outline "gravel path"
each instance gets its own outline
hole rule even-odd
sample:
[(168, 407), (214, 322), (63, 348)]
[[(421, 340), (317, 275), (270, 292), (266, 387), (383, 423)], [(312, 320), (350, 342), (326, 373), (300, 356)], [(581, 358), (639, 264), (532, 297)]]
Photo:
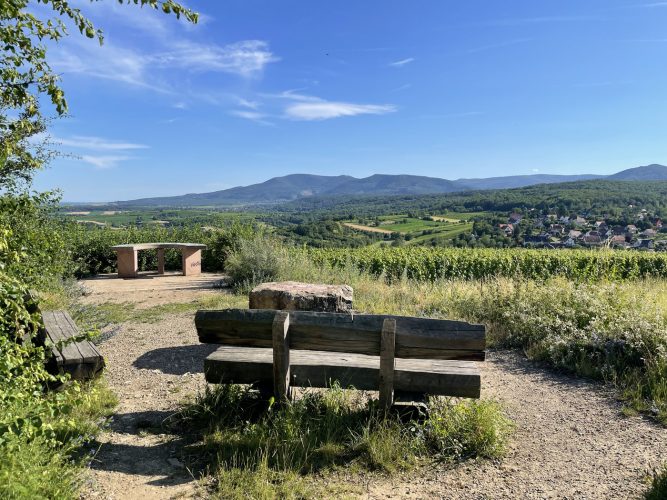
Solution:
[[(362, 480), (368, 498), (639, 498), (646, 487), (645, 474), (667, 457), (667, 430), (640, 417), (624, 418), (613, 393), (603, 386), (540, 369), (515, 352), (492, 352), (483, 366), (483, 397), (499, 399), (504, 405), (517, 426), (509, 452), (501, 462), (468, 463), (452, 467), (439, 466), (391, 478), (367, 477)], [(107, 362), (106, 379), (121, 401), (110, 429), (101, 436), (99, 449), (90, 471), (90, 481), (83, 496), (87, 498), (186, 498), (196, 495), (199, 472), (186, 466), (196, 462), (196, 452), (186, 434), (171, 433), (160, 424), (188, 397), (205, 387), (202, 371), (203, 358), (212, 351), (212, 346), (198, 344), (192, 314), (167, 315), (154, 324), (127, 323), (119, 327), (117, 333), (99, 346)], [(209, 289), (182, 289), (177, 293), (149, 289), (130, 296), (99, 289), (89, 283), (94, 293), (85, 300), (94, 302), (113, 301), (148, 301), (151, 305), (171, 301), (188, 302), (203, 293), (225, 293)]]

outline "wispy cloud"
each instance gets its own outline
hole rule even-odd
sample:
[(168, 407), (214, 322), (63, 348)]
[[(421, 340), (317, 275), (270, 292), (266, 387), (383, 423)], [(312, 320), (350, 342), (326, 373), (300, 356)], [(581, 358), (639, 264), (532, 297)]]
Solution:
[(116, 167), (121, 162), (122, 162), (132, 158), (127, 156), (105, 155), (80, 155), (80, 160), (93, 166), (98, 169), (108, 169)]
[(392, 93), (395, 92), (399, 92), (405, 90), (406, 90), (412, 87), (412, 84), (408, 83), (397, 87), (390, 90), (388, 91)]
[(181, 68), (198, 71), (219, 71), (238, 75), (244, 77), (254, 77), (259, 75), (269, 63), (281, 60), (271, 52), (267, 42), (259, 40), (245, 40), (223, 46), (213, 45), (206, 45), (187, 41), (183, 41), (176, 44), (169, 51), (146, 57), (147, 65), (153, 65), (164, 68)]
[(391, 67), (401, 67), (406, 65), (414, 61), (415, 60), (412, 56), (408, 58), (402, 59), (397, 61), (391, 62), (388, 65)]
[(654, 2), (642, 4), (639, 5), (639, 7), (649, 8), (662, 7), (667, 7), (667, 3), (666, 1), (663, 1), (659, 2)]
[(266, 119), (267, 115), (263, 113), (251, 110), (231, 110), (229, 113), (234, 116), (248, 120), (258, 123), (262, 125), (274, 125)]
[(323, 100), (315, 102), (298, 102), (287, 106), (285, 110), (285, 115), (289, 118), (295, 120), (313, 121), (316, 120), (325, 120), (334, 118), (367, 114), (372, 114), (377, 115), (395, 112), (397, 108), (393, 105), (359, 104), (344, 102), (323, 101)]
[(201, 44), (183, 40), (171, 44), (169, 50), (158, 53), (145, 54), (107, 42), (101, 47), (85, 40), (71, 47), (64, 47), (60, 50), (53, 64), (57, 71), (64, 73), (76, 73), (148, 88), (162, 92), (172, 92), (171, 86), (165, 83), (170, 75), (158, 73), (159, 70), (173, 70), (178, 69), (196, 72), (221, 72), (236, 75), (245, 78), (254, 78), (260, 76), (267, 65), (280, 59), (269, 50), (268, 42), (257, 40), (246, 40), (222, 46), (211, 44)]
[(253, 110), (257, 110), (260, 106), (261, 103), (257, 102), (259, 101), (254, 101), (248, 100), (244, 98), (239, 97), (237, 100), (238, 100), (238, 104), (239, 106)]
[(149, 147), (148, 145), (134, 143), (114, 141), (92, 136), (73, 136), (69, 138), (54, 137), (52, 141), (62, 145), (79, 149), (102, 151), (111, 151), (145, 149)]
[(476, 53), (496, 49), (512, 46), (529, 42), (532, 39), (528, 38), (520, 38), (522, 39), (517, 39), (480, 46), (473, 48), (467, 50), (468, 53)]
[(76, 136), (66, 137), (68, 138), (56, 137), (52, 137), (50, 141), (73, 149), (74, 153), (71, 158), (87, 163), (98, 169), (107, 169), (115, 167), (122, 162), (133, 158), (128, 152), (146, 149), (150, 146), (143, 144), (129, 142), (112, 140), (93, 136)]

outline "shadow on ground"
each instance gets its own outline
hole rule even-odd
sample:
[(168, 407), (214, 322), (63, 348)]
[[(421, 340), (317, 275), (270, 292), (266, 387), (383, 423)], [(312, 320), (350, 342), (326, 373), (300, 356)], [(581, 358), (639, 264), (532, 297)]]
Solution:
[(179, 375), (183, 375), (187, 373), (199, 373), (203, 372), (203, 367), (204, 359), (210, 354), (216, 350), (219, 346), (212, 344), (195, 344), (191, 345), (159, 348), (146, 352), (134, 361), (133, 366), (140, 369), (158, 370), (166, 374)]
[[(190, 482), (202, 476), (204, 465), (196, 436), (177, 426), (168, 426), (168, 418), (174, 413), (166, 411), (141, 411), (114, 415), (113, 420), (110, 425), (110, 431), (124, 436), (121, 443), (91, 443), (91, 448), (97, 451), (90, 464), (91, 469), (122, 473), (130, 475), (156, 476), (146, 483), (157, 486), (179, 485)], [(144, 444), (133, 444), (133, 438), (141, 439)]]

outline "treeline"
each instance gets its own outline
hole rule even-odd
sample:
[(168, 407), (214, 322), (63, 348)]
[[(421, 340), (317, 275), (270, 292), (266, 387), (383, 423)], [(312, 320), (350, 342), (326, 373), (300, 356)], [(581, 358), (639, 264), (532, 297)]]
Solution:
[(424, 195), (324, 197), (306, 198), (271, 207), (272, 211), (283, 216), (297, 216), (302, 222), (330, 218), (334, 220), (342, 220), (400, 213), (411, 213), (415, 216), (446, 213), (450, 211), (461, 212), (483, 211), (498, 212), (522, 211), (531, 209), (563, 215), (586, 212), (616, 215), (622, 214), (629, 206), (645, 208), (662, 217), (667, 203), (667, 181), (637, 182), (633, 181), (592, 180), (557, 184), (545, 184), (513, 189), (474, 191), (450, 194)]

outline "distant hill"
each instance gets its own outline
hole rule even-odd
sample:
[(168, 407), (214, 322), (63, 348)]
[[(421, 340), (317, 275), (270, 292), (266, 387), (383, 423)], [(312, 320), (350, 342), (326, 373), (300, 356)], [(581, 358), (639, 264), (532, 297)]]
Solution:
[(146, 198), (127, 201), (121, 201), (110, 204), (119, 207), (159, 206), (170, 207), (214, 206), (236, 206), (279, 203), (320, 196), (331, 197), (353, 195), (406, 195), (437, 194), (479, 190), (519, 188), (533, 185), (595, 180), (599, 179), (636, 181), (667, 180), (667, 167), (661, 165), (653, 164), (646, 166), (628, 169), (609, 176), (602, 176), (589, 174), (573, 175), (552, 175), (542, 174), (470, 179), (449, 180), (438, 178), (410, 175), (391, 175), (377, 174), (361, 179), (346, 175), (334, 176), (325, 176), (306, 174), (294, 174), (270, 179), (262, 183), (205, 193), (197, 193), (166, 197)]
[(455, 182), (460, 185), (463, 185), (471, 189), (479, 190), (496, 189), (505, 189), (529, 186), (539, 184), (545, 184), (560, 183), (604, 178), (606, 176), (589, 174), (573, 175), (561, 175), (536, 174), (532, 175), (507, 176), (476, 179), (457, 179)]
[(607, 177), (607, 179), (612, 180), (645, 181), (658, 180), (667, 180), (667, 166), (656, 164), (652, 164), (650, 165), (627, 169)]

